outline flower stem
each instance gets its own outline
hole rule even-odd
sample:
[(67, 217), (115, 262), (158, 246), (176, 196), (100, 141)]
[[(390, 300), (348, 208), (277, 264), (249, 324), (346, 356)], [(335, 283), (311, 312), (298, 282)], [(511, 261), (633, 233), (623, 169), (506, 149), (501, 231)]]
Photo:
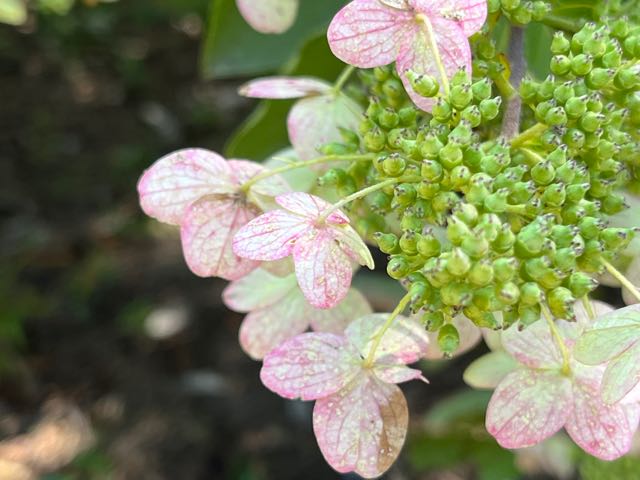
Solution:
[(341, 208), (345, 205), (353, 201), (366, 196), (371, 193), (406, 180), (405, 178), (400, 177), (396, 178), (392, 178), (357, 191), (327, 208), (320, 216), (318, 220), (319, 223), (323, 222), (332, 213)]
[(372, 339), (372, 344), (366, 359), (362, 365), (366, 368), (371, 367), (375, 360), (375, 354), (379, 346), (384, 335), (391, 326), (393, 322), (404, 310), (410, 301), (412, 296), (412, 293), (407, 293), (400, 301), (383, 326), (376, 333)]
[(243, 184), (241, 188), (242, 192), (248, 192), (251, 187), (257, 183), (269, 177), (295, 169), (312, 166), (317, 164), (334, 162), (337, 161), (367, 161), (372, 159), (374, 155), (368, 154), (353, 154), (351, 155), (331, 155), (318, 157), (310, 160), (288, 164), (262, 173), (253, 177)]
[(625, 276), (610, 263), (602, 257), (601, 261), (609, 273), (615, 278), (640, 302), (640, 291), (634, 286), (632, 282), (628, 280), (626, 276)]
[(596, 316), (594, 308), (587, 294), (582, 299), (583, 305), (586, 312), (590, 320), (595, 320)]
[(542, 157), (536, 152), (527, 148), (522, 148), (518, 149), (522, 152), (529, 158), (537, 163), (542, 163), (544, 162), (544, 158)]
[(548, 26), (565, 31), (574, 33), (579, 31), (582, 26), (577, 22), (569, 20), (567, 17), (553, 14), (547, 14), (541, 22)]
[(350, 65), (343, 70), (334, 84), (333, 89), (335, 92), (339, 92), (346, 83), (356, 68)]
[[(508, 57), (511, 70), (511, 76), (510, 80), (515, 92), (519, 88), (527, 67), (526, 60), (524, 54), (524, 31), (522, 27), (512, 26), (508, 53)], [(505, 138), (509, 139), (517, 135), (519, 131), (522, 106), (522, 100), (520, 95), (513, 95), (508, 101), (503, 120), (502, 129), (502, 134)]]
[(423, 14), (419, 14), (415, 16), (418, 23), (423, 26), (423, 30), (426, 34), (430, 49), (435, 61), (441, 79), (442, 87), (446, 96), (448, 97), (450, 90), (449, 79), (440, 54), (431, 22), (427, 16)]
[(540, 136), (543, 132), (547, 130), (548, 126), (541, 123), (537, 123), (537, 124), (524, 131), (512, 139), (510, 143), (512, 148), (516, 148), (523, 145), (529, 141), (534, 139)]
[(547, 322), (553, 336), (561, 353), (563, 360), (562, 372), (567, 376), (570, 372), (570, 356), (566, 346), (558, 330), (552, 315), (549, 309), (546, 304), (541, 304), (541, 310)]

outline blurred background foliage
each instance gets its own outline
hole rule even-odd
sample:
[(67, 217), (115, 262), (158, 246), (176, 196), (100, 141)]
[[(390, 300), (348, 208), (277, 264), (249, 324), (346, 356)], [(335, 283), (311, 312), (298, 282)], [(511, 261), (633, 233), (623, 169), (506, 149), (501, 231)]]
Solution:
[[(144, 217), (137, 206), (136, 180), (155, 159), (174, 149), (196, 145), (259, 161), (288, 144), (285, 121), (290, 102), (251, 102), (236, 96), (237, 87), (250, 77), (276, 73), (317, 76), (332, 81), (344, 67), (330, 52), (322, 32), (343, 0), (303, 1), (296, 27), (281, 37), (258, 35), (245, 24), (231, 0), (0, 0), (0, 361), (0, 480), (187, 479), (279, 480), (340, 478), (322, 460), (310, 427), (310, 404), (283, 401), (259, 385), (258, 365), (241, 353), (236, 339), (240, 316), (227, 311), (219, 301), (224, 282), (195, 278), (184, 265), (176, 232)], [(608, 464), (580, 455), (562, 435), (540, 447), (515, 453), (500, 449), (482, 427), (489, 392), (471, 392), (461, 382), (463, 367), (486, 349), (482, 347), (454, 361), (425, 364), (432, 386), (407, 385), (413, 423), (405, 454), (387, 476), (391, 479), (470, 479), (491, 480), (531, 478), (637, 479), (640, 463), (634, 456)], [(538, 25), (527, 32), (528, 58), (533, 74), (545, 76), (550, 30)], [(382, 275), (373, 274), (356, 279), (380, 310), (392, 308), (399, 290)], [(557, 9), (579, 4), (558, 0)], [(509, 41), (502, 26), (501, 46)]]

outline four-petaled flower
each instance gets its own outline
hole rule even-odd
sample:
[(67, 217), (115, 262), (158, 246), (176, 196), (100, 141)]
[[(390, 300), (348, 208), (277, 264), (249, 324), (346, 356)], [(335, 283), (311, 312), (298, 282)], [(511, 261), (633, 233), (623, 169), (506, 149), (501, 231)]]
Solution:
[(261, 359), (269, 352), (287, 340), (306, 331), (310, 326), (314, 331), (341, 334), (353, 319), (372, 313), (371, 308), (362, 294), (357, 290), (352, 288), (338, 305), (331, 309), (316, 309), (309, 305), (298, 286), (294, 274), (280, 278), (260, 268), (241, 279), (231, 283), (223, 292), (223, 299), (226, 305), (233, 310), (248, 313), (242, 323), (239, 334), (240, 344), (247, 354), (257, 360)]
[(489, 403), (486, 419), (487, 430), (495, 437), (500, 445), (506, 448), (521, 448), (535, 445), (554, 434), (564, 427), (572, 439), (589, 454), (605, 460), (610, 460), (620, 457), (629, 451), (640, 417), (640, 405), (636, 402), (622, 402), (612, 405), (604, 402), (600, 394), (604, 368), (587, 366), (578, 362), (573, 355), (573, 348), (577, 339), (586, 326), (583, 322), (570, 323), (560, 320), (555, 325), (563, 345), (561, 349), (547, 322), (541, 320), (520, 332), (516, 325), (502, 334), (502, 344), (511, 361), (500, 351), (490, 352), (492, 363), (481, 359), (472, 364), (464, 378), (471, 383), (484, 388), (497, 387)]
[(242, 277), (257, 267), (259, 262), (243, 259), (233, 253), (231, 240), (238, 229), (261, 213), (263, 203), (274, 196), (289, 191), (288, 185), (276, 175), (257, 182), (245, 195), (241, 187), (247, 181), (266, 170), (258, 164), (244, 160), (226, 160), (215, 152), (196, 148), (177, 151), (158, 160), (141, 176), (138, 186), (141, 207), (148, 215), (166, 223), (180, 226), (183, 251), (187, 264), (197, 276), (216, 276), (229, 280), (234, 280)]
[(346, 63), (362, 68), (382, 66), (396, 62), (396, 67), (407, 91), (416, 105), (430, 112), (434, 100), (422, 97), (412, 89), (406, 74), (410, 70), (418, 74), (428, 74), (441, 81), (444, 73), (449, 79), (458, 69), (465, 68), (470, 75), (471, 69), (471, 53), (468, 38), (483, 27), (487, 13), (487, 0), (353, 0), (335, 16), (328, 30), (328, 40), (333, 53)]
[(260, 377), (265, 386), (287, 399), (316, 400), (313, 413), (314, 432), (321, 450), (328, 463), (339, 472), (354, 471), (367, 479), (381, 476), (395, 460), (404, 442), (408, 424), (408, 410), (406, 400), (402, 392), (395, 384), (416, 379), (425, 380), (420, 371), (405, 366), (423, 358), (428, 345), (426, 333), (418, 322), (398, 316), (384, 335), (369, 365), (367, 360), (370, 355), (374, 337), (388, 318), (387, 314), (373, 314), (356, 319), (346, 330), (344, 336), (326, 333), (306, 333), (290, 339), (265, 357)]
[(297, 192), (277, 196), (275, 200), (283, 209), (268, 212), (253, 220), (239, 230), (233, 240), (233, 250), (239, 257), (259, 261), (272, 261), (281, 259), (292, 255), (297, 279), (304, 296), (313, 307), (325, 309), (335, 307), (346, 295), (349, 289), (353, 272), (352, 261), (373, 269), (374, 264), (369, 250), (357, 233), (349, 224), (349, 218), (339, 210), (333, 210), (331, 204), (311, 194)]
[(340, 129), (357, 130), (362, 118), (363, 110), (361, 106), (340, 91), (336, 91), (329, 83), (319, 79), (307, 77), (270, 77), (252, 80), (240, 88), (240, 94), (251, 98), (280, 99), (302, 98), (293, 107), (289, 113), (287, 123), (290, 142), (301, 160), (307, 160), (318, 156), (318, 147), (342, 139)]
[(237, 7), (243, 17), (252, 28), (261, 33), (276, 34), (286, 32), (293, 24), (297, 15), (299, 0), (236, 0)]

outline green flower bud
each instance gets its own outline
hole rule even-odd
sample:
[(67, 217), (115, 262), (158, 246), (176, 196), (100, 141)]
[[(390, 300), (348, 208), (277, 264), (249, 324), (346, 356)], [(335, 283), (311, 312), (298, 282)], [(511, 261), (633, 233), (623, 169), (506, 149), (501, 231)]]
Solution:
[(541, 102), (536, 106), (535, 111), (535, 115), (537, 120), (544, 122), (547, 114), (550, 110), (556, 106), (557, 102), (554, 100), (548, 100)]
[(621, 212), (626, 208), (626, 204), (625, 200), (623, 196), (618, 194), (611, 194), (603, 199), (602, 204), (602, 210), (605, 214), (610, 215), (614, 215)]
[(328, 170), (325, 174), (318, 178), (317, 182), (319, 186), (337, 186), (341, 185), (345, 183), (348, 176), (346, 172), (343, 169), (333, 168)]
[(542, 200), (547, 206), (554, 207), (558, 207), (562, 206), (565, 202), (566, 198), (566, 193), (565, 186), (559, 182), (554, 184), (550, 185), (543, 191)]
[(410, 126), (415, 125), (418, 113), (417, 109), (412, 106), (408, 106), (399, 110), (398, 113), (400, 120), (400, 124), (403, 126)]
[(575, 129), (568, 129), (563, 138), (564, 142), (568, 147), (576, 149), (583, 147), (585, 140), (585, 134), (581, 130)]
[(497, 235), (495, 239), (492, 244), (493, 249), (496, 253), (501, 254), (505, 253), (511, 249), (514, 245), (516, 240), (516, 236), (511, 229), (508, 224), (503, 224), (499, 230)]
[(392, 278), (397, 280), (406, 276), (411, 272), (411, 268), (410, 264), (406, 258), (402, 255), (392, 256), (387, 265), (387, 274)]
[(594, 239), (598, 237), (605, 226), (603, 221), (601, 219), (594, 217), (584, 217), (580, 222), (578, 226), (580, 230), (580, 234), (584, 239), (589, 240)]
[(586, 132), (596, 132), (601, 126), (606, 119), (606, 117), (602, 114), (589, 111), (580, 119), (580, 127)]
[(494, 98), (486, 99), (481, 101), (479, 105), (479, 110), (481, 117), (484, 121), (490, 121), (494, 119), (498, 116), (502, 102), (502, 97), (496, 97)]
[(485, 312), (499, 311), (504, 308), (504, 304), (497, 298), (494, 286), (489, 286), (474, 290), (473, 295), (473, 305)]
[(383, 83), (382, 88), (383, 94), (393, 100), (401, 98), (405, 93), (402, 83), (397, 79), (393, 77), (390, 77)]
[(475, 174), (470, 178), (470, 187), (466, 193), (466, 201), (475, 205), (484, 205), (485, 198), (490, 194), (491, 179), (492, 178), (483, 173)]
[(374, 236), (380, 250), (387, 254), (391, 254), (398, 253), (399, 249), (399, 242), (397, 236), (392, 233), (387, 233), (377, 232)]
[(406, 74), (412, 88), (420, 96), (428, 98), (434, 97), (438, 94), (440, 85), (436, 79), (429, 75), (419, 75), (410, 70), (406, 72)]
[(438, 137), (430, 133), (423, 140), (421, 144), (420, 151), (421, 155), (426, 158), (432, 160), (437, 159), (440, 151), (445, 145), (438, 139)]
[(519, 0), (501, 0), (501, 4), (503, 9), (506, 11), (510, 12), (516, 10), (520, 5), (521, 1)]
[(463, 239), (461, 246), (462, 250), (471, 257), (475, 259), (481, 258), (485, 256), (488, 252), (490, 247), (489, 243), (486, 238), (482, 237), (478, 238), (470, 236)]
[(576, 268), (576, 260), (578, 256), (578, 252), (572, 247), (561, 248), (562, 249), (557, 250), (554, 256), (554, 266), (558, 269), (563, 272), (568, 272)]
[(471, 142), (473, 132), (471, 127), (468, 122), (462, 121), (450, 132), (449, 137), (449, 141), (454, 143), (459, 146), (464, 147), (468, 146)]
[(486, 211), (493, 213), (502, 213), (506, 211), (508, 203), (507, 201), (509, 194), (509, 190), (505, 188), (497, 191), (485, 197), (484, 204)]
[(440, 163), (432, 160), (424, 160), (422, 164), (421, 170), (421, 174), (422, 178), (430, 182), (439, 182), (443, 177), (444, 172), (442, 167)]
[(529, 77), (525, 77), (521, 82), (519, 89), (521, 98), (524, 103), (531, 103), (535, 101), (537, 97), (538, 83)]
[(448, 218), (447, 231), (447, 237), (450, 242), (455, 245), (461, 245), (465, 238), (473, 236), (471, 231), (465, 223), (455, 216), (451, 216)]
[(596, 240), (591, 240), (586, 242), (583, 255), (578, 260), (578, 267), (583, 271), (589, 273), (597, 273), (601, 268), (601, 257), (604, 250), (604, 247), (600, 241)]
[(441, 329), (445, 322), (444, 314), (440, 311), (436, 311), (434, 312), (428, 312), (423, 315), (421, 319), (421, 322), (429, 332), (435, 332)]
[(445, 305), (454, 306), (466, 306), (470, 304), (473, 298), (473, 291), (471, 286), (464, 283), (450, 282), (441, 288), (441, 298)]
[(476, 224), (478, 219), (478, 211), (476, 207), (470, 204), (466, 203), (461, 203), (456, 206), (452, 212), (454, 216), (462, 221), (469, 226), (472, 226)]
[(550, 70), (554, 75), (563, 76), (567, 74), (571, 71), (572, 63), (571, 59), (565, 55), (556, 55), (551, 58), (550, 65)]
[(576, 300), (572, 293), (569, 289), (563, 287), (559, 287), (552, 290), (548, 295), (548, 302), (550, 310), (556, 318), (565, 319), (569, 320), (575, 318), (573, 310), (573, 305)]
[(550, 161), (543, 161), (534, 166), (531, 171), (531, 176), (533, 180), (536, 184), (544, 186), (550, 184), (555, 178), (555, 170)]
[(566, 188), (566, 194), (567, 200), (573, 203), (577, 203), (584, 199), (585, 195), (589, 191), (590, 187), (590, 183), (583, 183), (570, 185)]
[(497, 296), (500, 301), (507, 305), (515, 305), (519, 301), (520, 295), (520, 291), (518, 287), (514, 282), (508, 282), (497, 286), (496, 291)]
[(473, 93), (471, 87), (468, 85), (456, 85), (451, 88), (449, 99), (452, 106), (458, 110), (462, 110), (467, 107), (473, 98)]
[(371, 152), (378, 152), (382, 150), (386, 145), (386, 135), (378, 126), (374, 126), (373, 128), (365, 133), (363, 137), (363, 143), (366, 149)]
[(602, 97), (599, 93), (595, 92), (592, 94), (587, 96), (587, 110), (595, 113), (599, 113), (603, 110), (604, 106), (602, 99)]
[(435, 257), (441, 254), (441, 245), (439, 241), (436, 237), (431, 234), (426, 234), (424, 235), (418, 235), (416, 246), (417, 251), (422, 257), (429, 258)]
[(550, 49), (552, 53), (557, 55), (561, 54), (565, 54), (569, 52), (571, 45), (570, 41), (566, 38), (562, 32), (556, 32), (553, 37)]
[[(492, 88), (491, 81), (487, 78), (485, 78), (472, 84), (472, 89), (473, 97), (475, 101), (480, 102), (490, 98), (492, 93)], [(495, 47), (493, 47), (493, 55), (495, 55)]]
[(383, 169), (386, 175), (392, 177), (397, 177), (404, 173), (406, 166), (406, 161), (404, 157), (397, 153), (393, 153), (385, 158), (383, 162)]
[(436, 102), (432, 109), (432, 114), (434, 119), (441, 123), (445, 123), (449, 121), (451, 117), (452, 113), (452, 108), (450, 104), (445, 100), (441, 97), (439, 97)]
[(571, 224), (577, 224), (583, 218), (587, 215), (586, 209), (580, 205), (572, 205), (567, 207), (563, 208), (562, 213), (562, 218), (564, 223)]
[(583, 50), (586, 54), (590, 55), (595, 58), (599, 58), (603, 56), (606, 51), (607, 47), (607, 43), (602, 35), (596, 33), (590, 38), (586, 40), (583, 46)]
[(556, 87), (554, 91), (553, 98), (560, 104), (564, 105), (566, 101), (575, 96), (574, 82), (570, 81), (562, 84)]
[(513, 184), (509, 198), (513, 204), (523, 204), (529, 201), (535, 192), (537, 187), (533, 181), (529, 181), (527, 182), (517, 182)]
[(439, 192), (440, 194), (441, 186), (439, 183), (435, 183), (430, 181), (423, 181), (418, 184), (417, 191), (418, 196), (423, 199), (429, 200), (434, 198)]
[(541, 228), (536, 228), (533, 223), (524, 228), (516, 235), (515, 250), (518, 256), (522, 258), (528, 258), (539, 255), (542, 251), (545, 238), (545, 231)]
[(539, 320), (541, 316), (541, 309), (540, 305), (535, 305), (531, 306), (526, 306), (528, 307), (520, 306), (518, 312), (520, 324), (525, 328), (531, 325)]
[(481, 287), (488, 285), (493, 282), (494, 274), (493, 267), (491, 263), (488, 259), (482, 259), (475, 263), (471, 268), (468, 274), (467, 278), (470, 283), (476, 286)]
[(640, 75), (636, 69), (630, 68), (620, 68), (614, 78), (614, 83), (617, 88), (624, 90), (630, 90), (636, 88), (640, 85)]
[(459, 348), (460, 342), (459, 332), (454, 325), (450, 324), (445, 324), (440, 330), (438, 334), (438, 346), (443, 353), (446, 358), (451, 357), (455, 351)]
[(406, 210), (402, 217), (400, 226), (403, 231), (411, 231), (420, 232), (423, 227), (423, 221), (420, 219), (412, 212), (410, 213), (409, 210)]
[(549, 100), (553, 98), (553, 94), (555, 90), (556, 86), (556, 81), (554, 75), (550, 75), (539, 85), (538, 92), (538, 98), (541, 100)]
[(606, 250), (613, 251), (620, 250), (626, 248), (634, 237), (634, 232), (632, 229), (624, 228), (606, 228), (600, 233), (600, 238)]
[(579, 97), (574, 97), (568, 100), (565, 104), (565, 110), (567, 114), (570, 118), (578, 118), (584, 115), (587, 110), (587, 101), (588, 97), (584, 96)]
[(442, 192), (434, 197), (433, 202), (433, 208), (436, 213), (441, 213), (443, 214), (454, 208), (460, 201), (460, 198), (453, 192)]
[(403, 253), (410, 255), (417, 255), (417, 250), (416, 246), (417, 242), (417, 236), (415, 232), (411, 231), (406, 231), (401, 237), (399, 241), (399, 245)]
[(547, 15), (551, 10), (551, 6), (545, 1), (538, 0), (538, 1), (533, 2), (533, 6), (531, 8), (532, 16), (533, 20), (537, 22), (541, 22)]
[(517, 259), (513, 257), (504, 257), (496, 259), (493, 263), (493, 268), (496, 280), (500, 282), (508, 282), (512, 280), (515, 276), (517, 272), (519, 267)]
[(574, 297), (581, 298), (587, 295), (591, 292), (596, 289), (598, 285), (597, 281), (586, 274), (582, 272), (574, 272), (569, 278), (567, 285)]
[(544, 298), (544, 292), (537, 283), (532, 282), (528, 282), (523, 284), (520, 288), (520, 301), (521, 305), (528, 307), (540, 304)]
[(520, 25), (526, 25), (531, 22), (532, 16), (532, 12), (527, 5), (522, 5), (513, 12), (511, 16), (513, 23)]
[(551, 230), (551, 238), (554, 242), (559, 248), (568, 247), (571, 245), (575, 237), (578, 233), (578, 229), (576, 227), (567, 225), (554, 225)]
[(502, 228), (502, 224), (500, 218), (495, 214), (486, 213), (481, 216), (479, 220), (478, 224), (474, 230), (477, 235), (483, 235), (488, 241), (493, 242), (496, 240), (498, 235)]
[(568, 120), (567, 115), (563, 107), (558, 106), (548, 110), (544, 117), (544, 121), (547, 125), (552, 126), (565, 126)]
[(613, 189), (615, 185), (615, 180), (611, 179), (592, 178), (591, 182), (591, 186), (589, 192), (592, 197), (600, 199), (607, 196), (612, 193)]
[(600, 68), (594, 68), (587, 76), (585, 79), (586, 84), (590, 89), (595, 90), (599, 90), (605, 88), (610, 82), (614, 78), (615, 70)]
[(627, 37), (630, 33), (629, 20), (627, 17), (623, 17), (614, 21), (610, 25), (611, 30), (611, 34), (615, 37), (619, 39), (623, 39)]
[(443, 166), (449, 170), (461, 164), (463, 159), (463, 154), (462, 149), (453, 143), (449, 143), (442, 148), (439, 153), (439, 159)]
[(464, 68), (459, 68), (454, 74), (451, 78), (450, 83), (451, 86), (471, 86), (471, 80), (468, 74)]
[(407, 183), (397, 185), (394, 189), (394, 202), (391, 207), (395, 208), (398, 206), (402, 207), (406, 207), (414, 203), (416, 196), (416, 191), (415, 187), (411, 184)]
[(451, 184), (451, 188), (457, 191), (461, 191), (468, 183), (471, 176), (471, 172), (468, 167), (463, 165), (459, 165), (451, 170), (449, 177)]
[(451, 255), (448, 259), (446, 266), (447, 270), (453, 275), (459, 277), (464, 275), (470, 270), (471, 266), (471, 261), (468, 255), (461, 249), (457, 247), (451, 250)]
[(557, 169), (562, 166), (566, 164), (567, 160), (567, 148), (565, 145), (561, 145), (553, 151), (547, 156), (547, 160), (551, 162), (552, 166)]
[(400, 119), (396, 111), (390, 108), (386, 108), (378, 114), (378, 123), (384, 128), (389, 130), (398, 127)]

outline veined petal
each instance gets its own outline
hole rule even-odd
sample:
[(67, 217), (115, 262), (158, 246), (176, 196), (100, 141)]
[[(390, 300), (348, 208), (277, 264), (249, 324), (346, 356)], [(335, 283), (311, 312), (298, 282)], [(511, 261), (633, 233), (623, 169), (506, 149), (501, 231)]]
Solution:
[(237, 312), (248, 312), (266, 307), (274, 304), (287, 295), (293, 289), (297, 287), (295, 276), (291, 275), (284, 277), (275, 276), (260, 267), (247, 275), (229, 284), (222, 293), (222, 297), (224, 302), (227, 307)]
[[(355, 319), (372, 313), (372, 309), (366, 299), (357, 289), (351, 288), (344, 299), (335, 307), (331, 309), (318, 309), (307, 305), (301, 313), (304, 317), (309, 319), (311, 326), (314, 331), (342, 334), (350, 323)], [(302, 292), (299, 293), (302, 298)]]
[(391, 383), (395, 384), (402, 383), (414, 380), (420, 380), (426, 383), (429, 383), (427, 379), (423, 376), (422, 370), (414, 369), (408, 367), (402, 363), (398, 363), (396, 364), (384, 364), (376, 365), (373, 370), (374, 373), (377, 378), (387, 383)]
[[(416, 22), (413, 28), (414, 34), (402, 43), (396, 65), (397, 70), (409, 95), (414, 103), (420, 108), (430, 112), (435, 102), (434, 99), (420, 96), (413, 90), (406, 74), (410, 70), (418, 74), (429, 74), (442, 83), (442, 77), (436, 61), (436, 57), (431, 47), (426, 26)], [(454, 22), (435, 17), (429, 19), (442, 64), (449, 80), (461, 67), (471, 74), (471, 52), (468, 40), (459, 26)]]
[(186, 210), (192, 203), (207, 194), (228, 194), (233, 192), (235, 188), (232, 182), (230, 167), (224, 158), (216, 153), (207, 150), (194, 148), (176, 151), (159, 159), (148, 169), (142, 175), (138, 183), (138, 189), (141, 207), (146, 214), (163, 222), (176, 225), (181, 223)]
[(345, 337), (327, 333), (304, 333), (288, 340), (270, 352), (265, 356), (260, 375), (263, 383), (266, 387), (283, 397), (293, 399), (312, 400), (328, 396), (344, 388), (361, 370)]
[(325, 229), (312, 229), (296, 242), (293, 248), (293, 256), (298, 283), (308, 302), (316, 308), (325, 309), (333, 308), (343, 300), (349, 290), (353, 273), (350, 261), (340, 247), (328, 233)]
[(250, 206), (241, 202), (228, 199), (221, 199), (214, 197), (205, 197), (190, 206), (186, 211), (181, 228), (181, 239), (185, 259), (190, 269), (197, 275), (204, 277), (215, 276), (230, 280), (239, 279), (253, 270), (258, 266), (257, 262), (241, 258), (234, 253), (232, 247), (232, 239), (240, 228), (256, 216), (256, 211)]
[[(429, 346), (428, 336), (421, 324), (414, 319), (398, 316), (385, 333), (375, 353), (376, 364), (396, 364), (398, 360), (406, 364), (414, 363), (424, 356)], [(388, 313), (368, 315), (357, 319), (349, 325), (345, 333), (349, 340), (358, 350), (363, 358), (367, 357), (372, 346), (373, 339), (390, 317)]]
[[(453, 325), (457, 328), (460, 339), (460, 343), (458, 348), (453, 354), (453, 356), (460, 355), (472, 349), (479, 343), (482, 336), (481, 330), (466, 317), (463, 315), (458, 315), (453, 320)], [(446, 358), (445, 357), (437, 342), (438, 333), (429, 333), (430, 348), (426, 352), (425, 358), (433, 360)]]
[(390, 7), (377, 0), (354, 0), (341, 9), (333, 19), (328, 29), (327, 36), (330, 47), (335, 56), (346, 63), (361, 68), (370, 68), (389, 64), (396, 60), (398, 48), (411, 28), (413, 20), (413, 13), (409, 11)]
[(293, 24), (297, 15), (298, 5), (298, 0), (236, 0), (237, 6), (242, 16), (252, 28), (261, 33), (282, 33), (288, 30)]
[[(266, 199), (269, 200), (269, 209), (273, 209), (274, 205), (273, 198), (279, 195), (287, 193), (291, 191), (290, 187), (283, 177), (279, 175), (272, 175), (257, 182), (251, 186), (247, 194), (248, 200), (263, 208)], [(231, 159), (227, 162), (232, 171), (232, 174), (238, 186), (242, 185), (254, 177), (267, 171), (263, 166), (251, 161), (243, 160)]]
[(279, 76), (277, 77), (269, 77), (256, 79), (249, 82), (240, 87), (239, 92), (243, 96), (255, 98), (278, 99), (287, 99), (311, 96), (325, 93), (331, 90), (331, 86), (328, 82), (312, 77), (289, 77)]
[(521, 331), (515, 325), (504, 331), (502, 337), (502, 343), (505, 350), (519, 362), (531, 368), (560, 368), (563, 363), (562, 355), (550, 330), (548, 325), (544, 321), (540, 320)]
[(498, 350), (486, 354), (472, 362), (465, 371), (463, 377), (464, 381), (473, 388), (482, 389), (495, 389), (506, 376), (518, 368), (518, 364), (512, 357), (502, 350)]
[(338, 242), (345, 253), (353, 260), (361, 265), (366, 265), (369, 269), (373, 270), (375, 266), (371, 253), (369, 249), (360, 236), (350, 225), (336, 225), (338, 226), (333, 226), (329, 229), (334, 239)]
[(618, 356), (635, 344), (640, 342), (640, 325), (636, 327), (630, 327), (624, 326), (595, 329), (589, 331), (583, 334), (578, 340), (574, 349), (574, 355), (577, 360), (587, 365), (596, 365), (604, 363)]
[(302, 99), (295, 104), (289, 113), (287, 120), (289, 139), (300, 159), (309, 160), (319, 156), (318, 148), (335, 141), (341, 141), (342, 137), (340, 132), (340, 128), (351, 130), (356, 130), (362, 119), (363, 110), (361, 106), (343, 94), (326, 94)]
[(579, 379), (574, 382), (573, 393), (573, 406), (565, 427), (572, 439), (583, 449), (590, 454), (604, 460), (613, 460), (625, 454), (630, 450), (633, 436), (637, 429), (640, 416), (640, 404), (626, 405), (622, 404), (608, 405), (601, 400), (598, 383), (593, 381), (583, 381)]
[(295, 287), (285, 297), (274, 303), (263, 308), (253, 311), (246, 316), (242, 323), (239, 334), (240, 343), (244, 351), (253, 359), (260, 360), (271, 351), (286, 341), (307, 330), (309, 322), (303, 313), (305, 301)]
[(561, 429), (571, 412), (572, 404), (570, 379), (557, 373), (522, 369), (508, 374), (498, 386), (492, 396), (487, 409), (486, 426), (489, 432), (503, 448), (519, 448), (532, 446), (551, 436)]
[[(316, 221), (321, 214), (332, 205), (321, 198), (311, 194), (302, 192), (294, 192), (276, 197), (276, 202), (283, 208), (294, 214), (301, 216), (311, 221)], [(349, 222), (348, 218), (342, 214), (342, 218), (344, 222)]]
[(634, 345), (612, 361), (608, 365), (604, 375), (601, 389), (602, 399), (609, 404), (613, 404), (621, 401), (633, 390), (640, 385), (640, 341)]
[(410, 0), (416, 10), (424, 13), (428, 12), (429, 16), (437, 16), (454, 22), (460, 26), (466, 36), (469, 37), (480, 30), (486, 21), (487, 13), (487, 0)]
[(254, 219), (238, 231), (233, 240), (233, 250), (240, 257), (256, 260), (269, 261), (281, 259), (291, 254), (295, 244), (308, 230), (312, 229), (305, 219), (282, 210), (273, 210)]
[(348, 386), (335, 394), (317, 401), (314, 408), (313, 417), (314, 432), (322, 453), (328, 463), (337, 471), (343, 473), (353, 471), (365, 478), (376, 478), (383, 474), (395, 461), (404, 443), (408, 425), (408, 408), (404, 395), (396, 385), (384, 383), (368, 375), (361, 375)]
[[(591, 319), (582, 301), (577, 301), (574, 306), (574, 313), (575, 313), (577, 322), (584, 326), (584, 328), (589, 328), (594, 323), (594, 319)], [(596, 300), (590, 300), (593, 310), (597, 320), (597, 318), (615, 310), (614, 307), (604, 302)]]

